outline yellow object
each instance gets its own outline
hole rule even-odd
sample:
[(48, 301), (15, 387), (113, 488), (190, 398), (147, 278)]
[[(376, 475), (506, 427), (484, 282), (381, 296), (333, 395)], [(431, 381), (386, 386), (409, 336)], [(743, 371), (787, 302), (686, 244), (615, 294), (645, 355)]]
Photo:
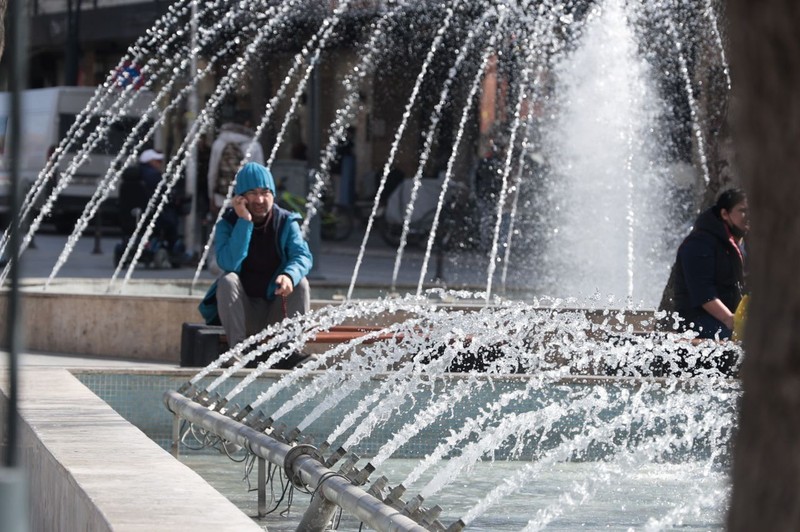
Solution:
[(742, 342), (744, 335), (744, 330), (747, 317), (747, 311), (749, 300), (749, 295), (744, 295), (741, 300), (734, 314), (734, 325), (732, 337), (732, 340)]

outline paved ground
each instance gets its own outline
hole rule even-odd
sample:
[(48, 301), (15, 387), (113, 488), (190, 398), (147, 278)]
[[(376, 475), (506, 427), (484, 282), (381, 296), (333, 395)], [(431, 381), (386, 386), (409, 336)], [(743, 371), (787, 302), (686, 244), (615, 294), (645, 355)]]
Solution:
[[(82, 278), (111, 279), (115, 269), (113, 263), (114, 247), (120, 240), (118, 235), (108, 233), (98, 238), (93, 234), (87, 234), (76, 243), (74, 249), (57, 273), (56, 278)], [(363, 228), (353, 233), (349, 240), (342, 242), (322, 241), (320, 249), (315, 252), (315, 269), (310, 276), (312, 283), (349, 287), (363, 238)], [(26, 278), (49, 278), (67, 241), (67, 236), (58, 235), (45, 226), (35, 238), (35, 247), (26, 250), (21, 263), (21, 277)], [(395, 266), (396, 251), (385, 244), (379, 236), (373, 234), (367, 244), (356, 283), (356, 287), (390, 287)], [(442, 262), (441, 274), (450, 286), (456, 288), (468, 287), (479, 288), (485, 285), (487, 260), (479, 252), (448, 254)], [(397, 277), (397, 287), (416, 288), (423, 262), (424, 250), (407, 247)], [(165, 279), (192, 280), (195, 274), (195, 268), (157, 269), (139, 265), (132, 274), (132, 279)], [(436, 281), (436, 255), (432, 254), (427, 269), (426, 286), (437, 286), (443, 283)], [(200, 279), (214, 279), (214, 273), (206, 269), (200, 272)], [(117, 277), (125, 277), (125, 269)]]

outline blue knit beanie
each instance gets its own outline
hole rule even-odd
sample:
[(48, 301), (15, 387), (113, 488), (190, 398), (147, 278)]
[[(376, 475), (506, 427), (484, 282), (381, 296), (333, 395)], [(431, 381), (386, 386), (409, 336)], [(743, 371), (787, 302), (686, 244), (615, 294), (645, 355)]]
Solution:
[(242, 195), (248, 191), (258, 188), (268, 189), (272, 191), (274, 196), (276, 189), (273, 177), (270, 171), (264, 166), (255, 162), (247, 162), (239, 171), (236, 176), (236, 180), (235, 191), (236, 195)]

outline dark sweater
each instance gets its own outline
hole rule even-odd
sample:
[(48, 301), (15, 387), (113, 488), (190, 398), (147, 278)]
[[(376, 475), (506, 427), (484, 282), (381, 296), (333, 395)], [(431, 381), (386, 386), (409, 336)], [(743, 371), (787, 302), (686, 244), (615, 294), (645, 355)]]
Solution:
[(261, 226), (254, 226), (249, 245), (247, 257), (243, 261), (239, 275), (246, 294), (251, 297), (266, 297), (267, 289), (270, 282), (280, 265), (280, 260), (275, 228), (272, 222), (272, 216)]
[(717, 297), (731, 312), (735, 311), (743, 295), (745, 278), (743, 256), (731, 237), (722, 220), (710, 208), (699, 216), (692, 231), (679, 247), (675, 269), (675, 306), (681, 316), (689, 322), (694, 321), (700, 314), (707, 313), (701, 306)]

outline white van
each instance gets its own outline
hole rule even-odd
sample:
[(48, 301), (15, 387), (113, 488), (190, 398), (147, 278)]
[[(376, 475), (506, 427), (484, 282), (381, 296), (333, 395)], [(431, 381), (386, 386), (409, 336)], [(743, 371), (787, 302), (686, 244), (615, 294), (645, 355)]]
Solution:
[[(22, 115), (24, 119), (24, 139), (20, 163), (21, 185), (25, 191), (36, 179), (39, 173), (44, 167), (50, 153), (59, 143), (94, 94), (95, 87), (55, 87), (23, 91), (22, 102)], [(142, 90), (138, 95), (127, 116), (120, 116), (110, 126), (109, 131), (76, 171), (71, 183), (58, 197), (50, 217), (60, 232), (69, 232), (113, 160), (142, 115), (153, 101), (153, 94)], [(8, 144), (10, 93), (0, 93), (0, 217), (7, 221), (9, 206), (9, 190)], [(61, 170), (66, 169), (74, 156), (99, 121), (96, 115), (83, 133), (59, 164)], [(112, 192), (100, 211), (107, 213), (110, 222), (116, 212), (116, 192)], [(52, 189), (54, 182), (48, 184), (48, 190)]]

